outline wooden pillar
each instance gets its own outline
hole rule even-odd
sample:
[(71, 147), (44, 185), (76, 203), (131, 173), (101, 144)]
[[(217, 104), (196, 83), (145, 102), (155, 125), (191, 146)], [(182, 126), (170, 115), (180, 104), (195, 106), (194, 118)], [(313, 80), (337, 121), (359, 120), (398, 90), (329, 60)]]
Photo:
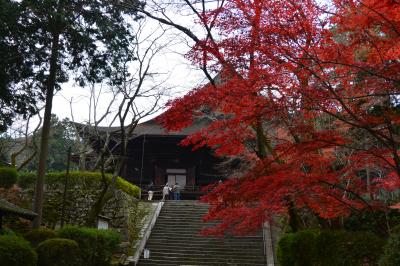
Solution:
[(0, 235), (4, 234), (3, 233), (3, 215), (0, 211)]
[(194, 166), (192, 167), (187, 169), (187, 176), (186, 185), (188, 186), (192, 186), (196, 185), (196, 167)]
[(155, 173), (154, 180), (155, 186), (164, 186), (165, 184), (165, 173), (166, 175), (165, 169), (161, 168), (156, 165), (155, 168)]

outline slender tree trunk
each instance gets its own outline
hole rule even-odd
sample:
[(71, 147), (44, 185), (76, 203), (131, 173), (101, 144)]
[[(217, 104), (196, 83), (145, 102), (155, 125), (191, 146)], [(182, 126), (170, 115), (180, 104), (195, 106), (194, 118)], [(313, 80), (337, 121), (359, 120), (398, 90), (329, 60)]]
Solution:
[(112, 197), (113, 195), (111, 190), (110, 192), (110, 185), (112, 185), (112, 183), (108, 181), (105, 175), (105, 171), (104, 152), (101, 156), (101, 166), (102, 184), (102, 188), (100, 193), (98, 197), (94, 203), (91, 207), (86, 218), (85, 225), (89, 227), (95, 227), (97, 218), (103, 209), (105, 205)]
[(59, 44), (59, 34), (57, 33), (53, 35), (49, 75), (47, 82), (46, 89), (46, 95), (45, 110), (41, 135), (41, 140), (39, 154), (38, 171), (35, 189), (34, 202), (33, 210), (39, 215), (33, 220), (32, 226), (33, 228), (37, 228), (41, 225), (42, 219), (42, 215), (44, 192), (44, 180), (46, 169), (46, 162), (48, 155), (48, 147), (51, 115), (53, 98), (57, 72), (57, 64)]
[(97, 199), (89, 211), (85, 222), (85, 225), (89, 227), (96, 227), (96, 221), (98, 216), (101, 212), (106, 204), (111, 199), (113, 195), (109, 190), (109, 183), (103, 182), (103, 187)]

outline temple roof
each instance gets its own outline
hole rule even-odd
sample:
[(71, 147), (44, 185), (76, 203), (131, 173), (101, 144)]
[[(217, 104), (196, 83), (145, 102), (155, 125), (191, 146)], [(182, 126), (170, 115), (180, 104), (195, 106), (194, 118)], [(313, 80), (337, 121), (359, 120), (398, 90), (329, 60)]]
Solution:
[[(187, 136), (192, 134), (206, 127), (210, 124), (210, 120), (205, 118), (198, 119), (191, 125), (179, 131), (168, 131), (160, 125), (156, 118), (147, 121), (139, 124), (135, 128), (132, 137), (136, 137), (142, 135), (166, 136)], [(107, 132), (116, 134), (120, 131), (120, 127), (101, 127), (97, 127), (99, 132)], [(84, 124), (74, 123), (82, 129), (87, 128), (87, 125)]]

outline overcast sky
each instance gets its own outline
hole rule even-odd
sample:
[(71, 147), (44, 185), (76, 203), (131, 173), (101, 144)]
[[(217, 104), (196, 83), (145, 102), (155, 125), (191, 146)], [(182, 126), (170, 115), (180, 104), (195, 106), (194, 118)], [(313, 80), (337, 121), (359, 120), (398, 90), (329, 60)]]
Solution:
[[(171, 29), (167, 29), (167, 31), (159, 41), (160, 44), (167, 45), (156, 57), (153, 61), (152, 70), (154, 72), (165, 73), (159, 76), (155, 82), (165, 81), (165, 87), (173, 87), (169, 95), (163, 99), (164, 104), (169, 99), (180, 96), (184, 94), (191, 89), (205, 82), (205, 78), (201, 71), (190, 63), (184, 56), (190, 49), (189, 44), (182, 35), (175, 30)], [(73, 81), (62, 85), (62, 89), (54, 96), (53, 109), (52, 113), (56, 114), (61, 119), (67, 117), (71, 119), (70, 110), (70, 104), (71, 98), (73, 103), (74, 116), (75, 122), (87, 122), (89, 119), (89, 98), (90, 92), (89, 88), (82, 88), (72, 82)], [(145, 27), (145, 31), (150, 33), (156, 31), (156, 35), (166, 28), (161, 27), (158, 22), (150, 19), (146, 19)], [(103, 93), (100, 100), (100, 105), (97, 111), (101, 115), (107, 106), (110, 96)], [(186, 24), (191, 23), (191, 18), (184, 18)], [(143, 109), (147, 104), (143, 102)], [(110, 119), (104, 122), (107, 123), (109, 122)]]
[[(165, 80), (167, 75), (163, 75), (159, 77), (159, 81), (163, 80), (165, 83), (165, 87), (174, 87), (169, 96), (164, 98), (163, 102), (169, 99), (180, 96), (188, 92), (189, 90), (207, 82), (202, 72), (197, 67), (192, 65), (184, 56), (189, 50), (192, 43), (181, 33), (174, 29), (168, 29), (167, 33), (160, 39), (160, 44), (167, 44), (167, 46), (162, 52), (158, 54), (152, 65), (153, 71), (164, 73), (168, 73), (169, 78)], [(62, 85), (62, 89), (55, 95), (54, 99), (52, 112), (57, 115), (60, 119), (67, 117), (71, 119), (70, 105), (69, 101), (73, 100), (74, 120), (77, 122), (87, 122), (89, 119), (89, 98), (90, 92), (89, 88), (82, 88), (71, 82)], [(201, 33), (201, 29), (196, 29), (193, 16), (189, 15), (192, 12), (182, 9), (174, 8), (174, 13), (167, 14), (180, 24), (189, 28), (197, 34)], [(165, 29), (165, 25), (161, 27), (159, 23), (150, 19), (146, 19), (146, 31), (151, 32), (161, 28)], [(97, 112), (102, 115), (108, 103), (110, 96), (103, 93), (100, 99), (100, 103)], [(152, 2), (156, 7), (158, 4), (157, 0), (148, 0), (147, 4), (148, 8)], [(317, 0), (318, 2), (326, 4), (329, 0)], [(105, 121), (101, 125), (108, 125), (110, 119)], [(142, 102), (142, 106), (146, 107), (146, 102)], [(212, 5), (212, 1), (210, 1), (209, 5)]]

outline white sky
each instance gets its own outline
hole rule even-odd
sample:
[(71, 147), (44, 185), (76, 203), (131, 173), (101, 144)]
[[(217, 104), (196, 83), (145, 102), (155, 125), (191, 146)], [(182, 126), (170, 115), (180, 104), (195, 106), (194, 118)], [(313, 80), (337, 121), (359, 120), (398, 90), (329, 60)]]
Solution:
[[(168, 29), (160, 40), (160, 44), (167, 44), (163, 51), (159, 53), (153, 61), (152, 70), (162, 73), (169, 73), (156, 78), (155, 82), (165, 81), (165, 86), (173, 88), (169, 96), (164, 98), (163, 102), (176, 97), (183, 95), (191, 89), (205, 82), (205, 77), (201, 70), (192, 65), (184, 56), (190, 49), (189, 44), (182, 34), (173, 29)], [(61, 119), (67, 117), (71, 119), (70, 110), (70, 102), (72, 97), (74, 115), (75, 122), (85, 122), (89, 120), (89, 100), (90, 92), (89, 88), (82, 88), (72, 82), (62, 84), (62, 89), (54, 96), (52, 113), (56, 114)], [(145, 25), (145, 32), (153, 32), (154, 30), (161, 29), (159, 23), (153, 20), (147, 19)], [(106, 94), (101, 95), (98, 113), (103, 114), (110, 97)], [(192, 23), (190, 18), (184, 18), (183, 22)], [(109, 120), (105, 122), (108, 125)], [(146, 106), (146, 103), (141, 104)]]
[[(164, 35), (160, 41), (161, 44), (168, 44), (166, 48), (156, 58), (152, 66), (154, 71), (165, 73), (169, 73), (169, 78), (165, 81), (165, 86), (174, 88), (169, 96), (164, 99), (164, 103), (168, 100), (182, 95), (201, 84), (207, 82), (202, 72), (197, 67), (192, 65), (184, 56), (189, 50), (193, 43), (182, 33), (174, 29), (168, 29), (167, 34)], [(89, 119), (89, 88), (83, 88), (76, 85), (72, 82), (61, 85), (62, 89), (54, 96), (52, 113), (57, 115), (61, 119), (67, 117), (71, 119), (69, 101), (73, 99), (74, 118), (76, 122), (87, 122)], [(174, 13), (170, 13), (170, 17), (176, 19), (178, 23), (189, 28), (197, 34), (201, 33), (201, 29), (194, 29), (195, 24), (193, 18), (187, 10), (174, 8)], [(99, 115), (103, 113), (109, 99), (109, 95), (103, 94), (101, 98), (98, 110)], [(153, 20), (147, 18), (146, 25), (146, 29), (150, 32), (160, 28), (160, 24)], [(157, 0), (148, 0), (148, 6), (150, 2), (157, 6)], [(330, 0), (317, 0), (318, 2), (326, 4)], [(166, 75), (159, 77), (159, 81), (165, 80)], [(31, 119), (33, 120), (31, 128), (35, 128), (35, 119)], [(108, 125), (110, 121), (106, 121), (101, 125)], [(147, 102), (143, 102), (144, 107)]]

